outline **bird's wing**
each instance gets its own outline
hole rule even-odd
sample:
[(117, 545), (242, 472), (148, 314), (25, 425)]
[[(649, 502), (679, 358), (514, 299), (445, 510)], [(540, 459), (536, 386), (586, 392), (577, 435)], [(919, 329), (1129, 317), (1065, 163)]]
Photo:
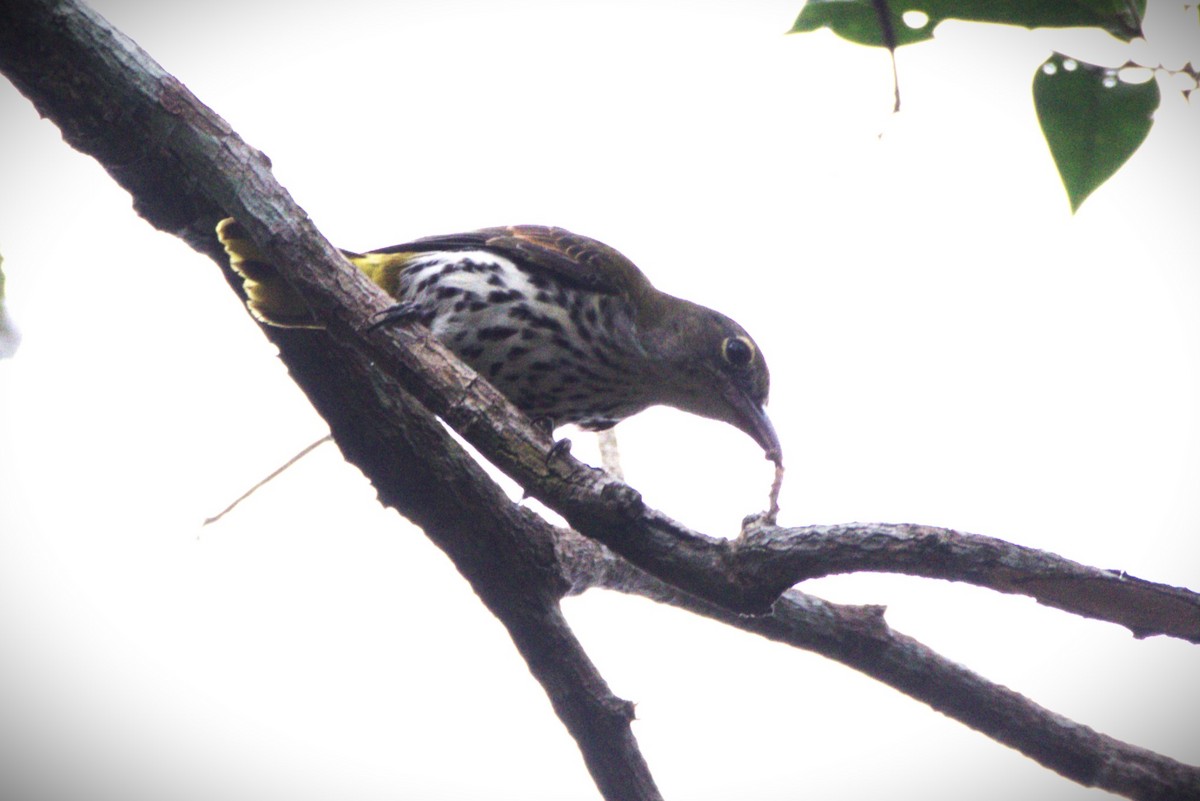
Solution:
[(519, 225), (484, 229), (472, 232), (422, 238), (413, 242), (372, 251), (379, 254), (482, 249), (507, 258), (535, 272), (541, 272), (568, 285), (601, 293), (639, 297), (649, 286), (647, 279), (631, 261), (616, 250), (596, 240), (558, 228), (529, 225)]

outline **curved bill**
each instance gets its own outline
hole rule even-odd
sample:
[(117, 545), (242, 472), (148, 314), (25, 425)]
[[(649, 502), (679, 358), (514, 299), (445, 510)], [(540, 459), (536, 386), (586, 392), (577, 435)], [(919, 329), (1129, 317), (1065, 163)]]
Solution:
[(778, 465), (782, 465), (782, 448), (774, 428), (764, 408), (755, 402), (742, 391), (732, 387), (725, 392), (727, 399), (736, 414), (736, 420), (730, 422), (747, 434), (764, 449), (765, 457)]

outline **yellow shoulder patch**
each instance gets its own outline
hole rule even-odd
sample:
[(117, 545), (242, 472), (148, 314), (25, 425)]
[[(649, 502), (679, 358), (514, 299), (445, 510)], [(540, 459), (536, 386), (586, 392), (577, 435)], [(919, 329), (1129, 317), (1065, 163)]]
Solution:
[(399, 298), (399, 276), (404, 267), (410, 262), (416, 254), (407, 252), (388, 253), (370, 252), (363, 254), (343, 252), (345, 256), (372, 281), (394, 298)]

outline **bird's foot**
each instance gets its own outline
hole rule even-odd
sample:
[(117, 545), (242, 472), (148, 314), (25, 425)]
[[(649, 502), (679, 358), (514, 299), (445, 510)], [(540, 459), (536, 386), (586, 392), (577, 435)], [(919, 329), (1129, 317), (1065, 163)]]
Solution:
[(569, 454), (571, 450), (572, 444), (570, 438), (564, 438), (554, 442), (547, 455), (547, 463), (556, 458), (562, 456)]
[(533, 427), (548, 437), (553, 443), (546, 457), (547, 464), (554, 459), (570, 452), (572, 445), (570, 438), (554, 440), (553, 435), (555, 424), (553, 419), (547, 416), (537, 416), (530, 421)]
[(374, 319), (367, 329), (369, 333), (381, 327), (415, 321), (427, 323), (427, 314), (420, 304), (409, 302), (400, 302), (374, 315)]

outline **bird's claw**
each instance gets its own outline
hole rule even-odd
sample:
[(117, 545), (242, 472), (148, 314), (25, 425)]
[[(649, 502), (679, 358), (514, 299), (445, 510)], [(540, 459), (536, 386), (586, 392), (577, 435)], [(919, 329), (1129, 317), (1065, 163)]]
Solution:
[(412, 302), (399, 302), (374, 315), (374, 320), (367, 328), (368, 333), (379, 328), (390, 325), (399, 324), (422, 319), (423, 315), (420, 305)]
[(569, 438), (564, 438), (554, 442), (549, 451), (546, 460), (547, 464), (552, 460), (556, 458), (570, 453), (572, 443)]
[(553, 434), (555, 426), (554, 420), (547, 416), (538, 416), (531, 420), (532, 426), (540, 432), (545, 434), (553, 443), (546, 457), (546, 465), (555, 458), (568, 454), (571, 450), (572, 444), (570, 438), (564, 438), (560, 440), (553, 440)]

